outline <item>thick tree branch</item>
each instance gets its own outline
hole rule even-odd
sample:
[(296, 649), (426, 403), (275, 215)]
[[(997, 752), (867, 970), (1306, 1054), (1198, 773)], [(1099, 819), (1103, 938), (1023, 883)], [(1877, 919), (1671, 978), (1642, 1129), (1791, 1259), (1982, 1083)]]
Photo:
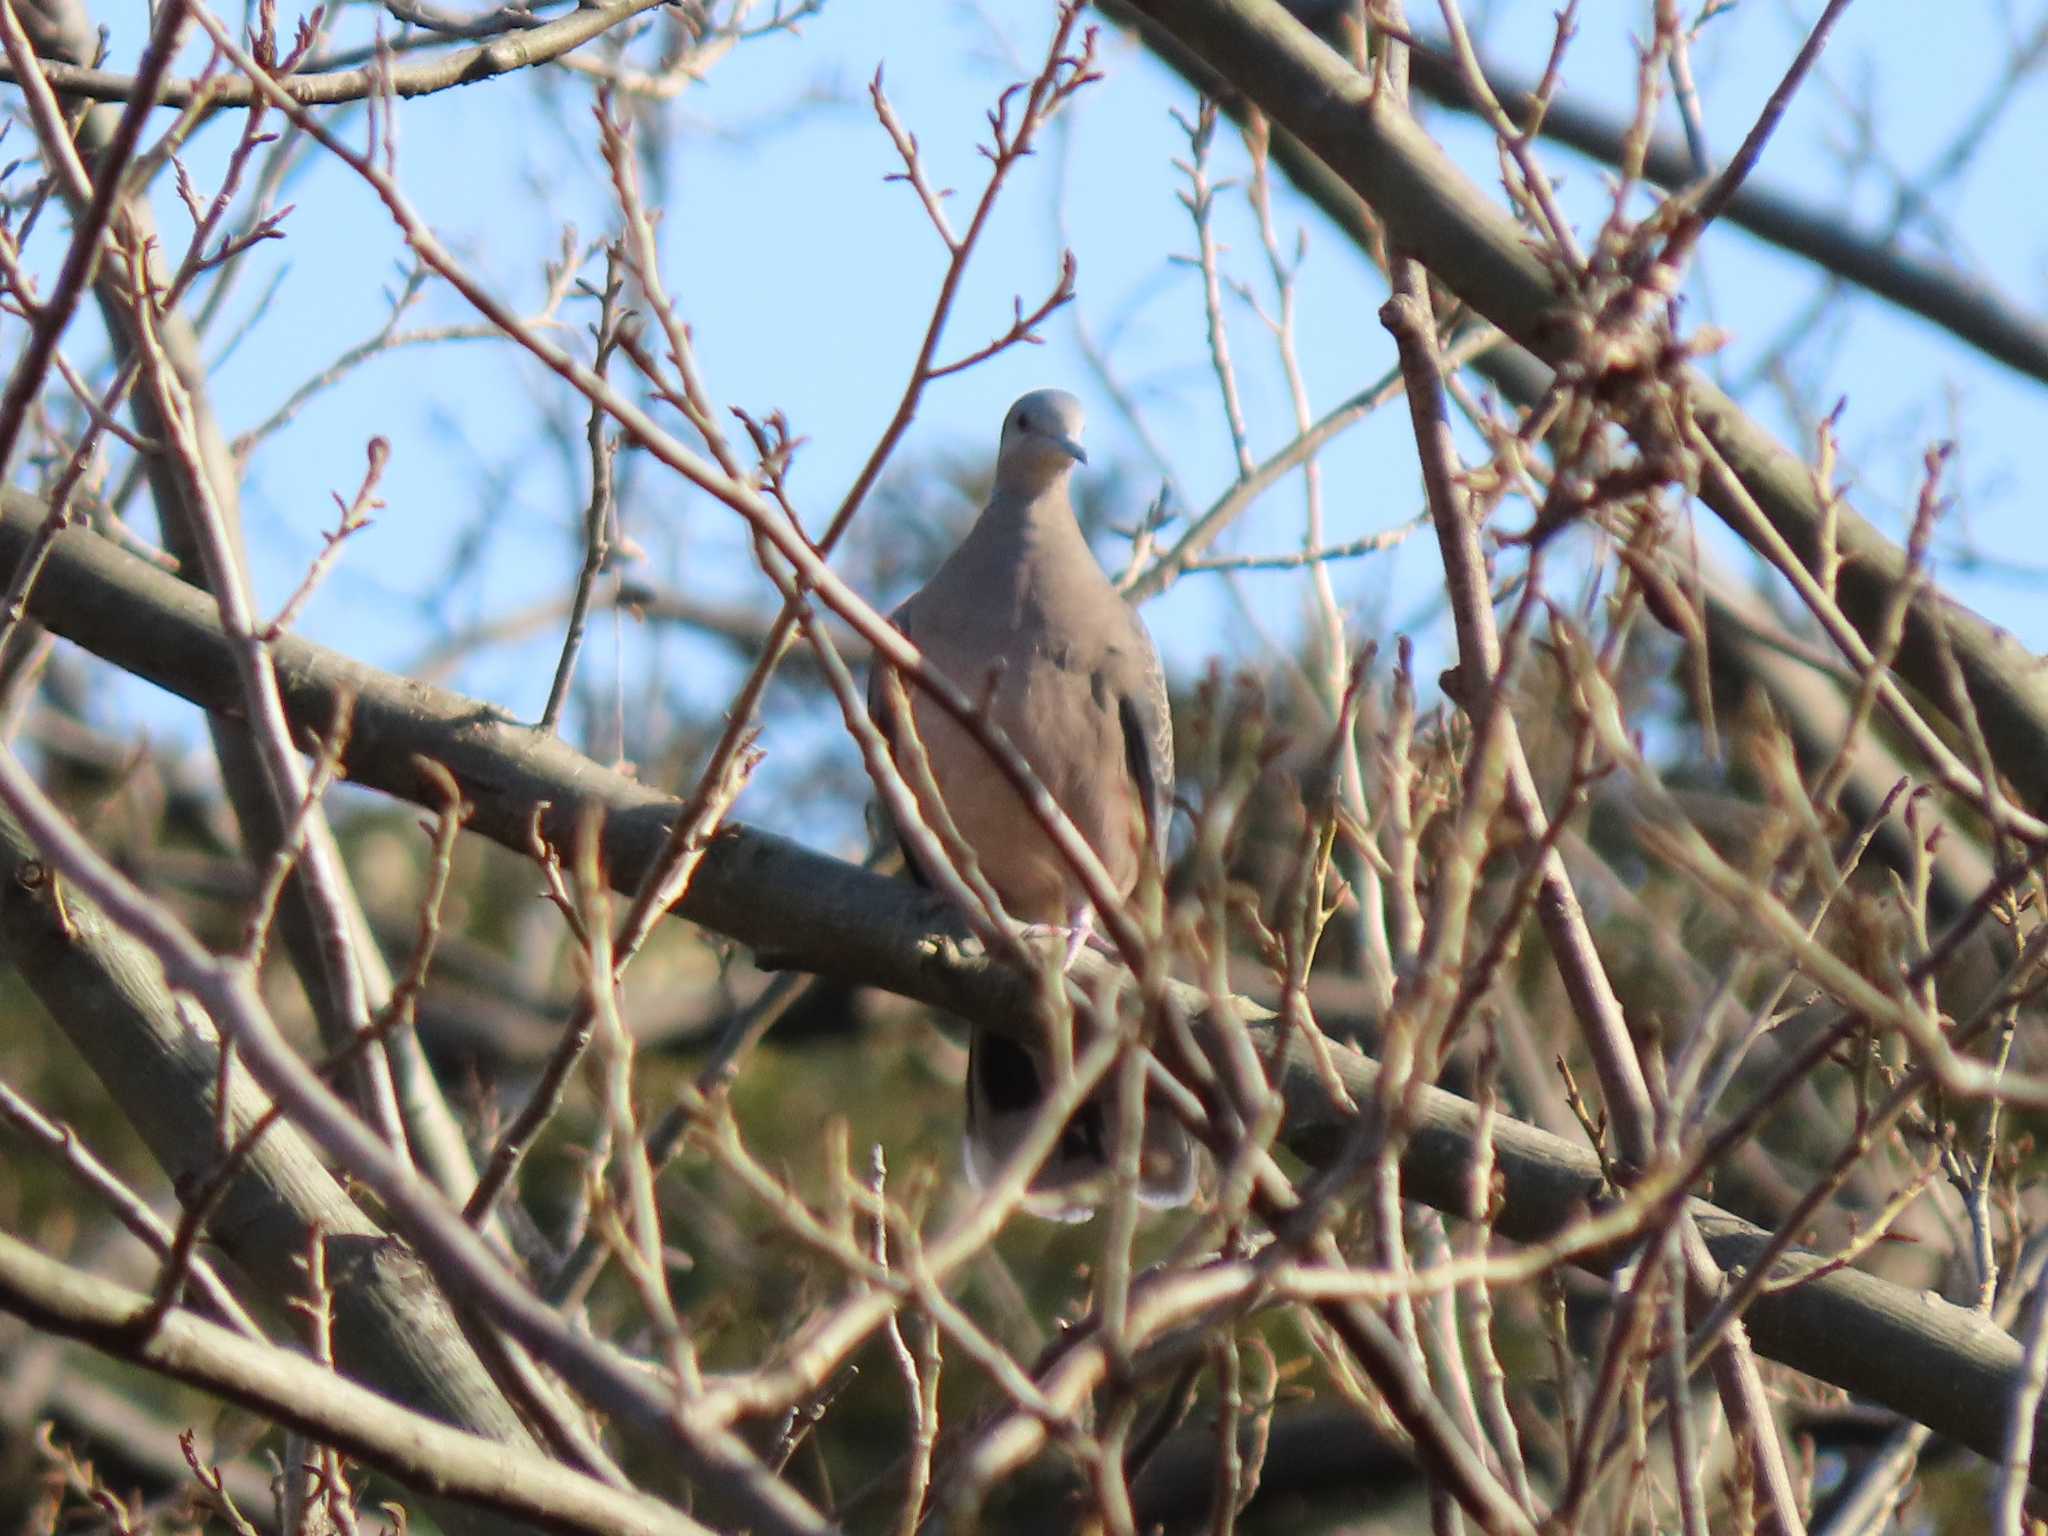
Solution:
[[(1482, 315), (1551, 365), (1576, 363), (1585, 320), (1571, 311), (1515, 223), (1483, 194), (1402, 109), (1373, 96), (1371, 83), (1272, 0), (1132, 0), (1131, 7), (1207, 69), (1231, 84), (1324, 164), (1385, 223), (1388, 236)], [(1935, 626), (1944, 627), (2000, 771), (2011, 777), (2029, 809), (2048, 809), (2048, 677), (2017, 641), (1963, 606), (1930, 591), (1914, 600), (1894, 665), (1900, 676), (1932, 700), (1950, 699)], [(1819, 505), (1810, 470), (1696, 370), (1685, 370), (1681, 384), (1695, 419), (1774, 528), (1809, 567), (1817, 565), (1828, 511)], [(1867, 638), (1877, 633), (1906, 569), (1904, 552), (1845, 504), (1832, 511), (1840, 605)], [(1702, 499), (1739, 532), (1745, 513), (1721, 488), (1707, 487)]]
[(652, 1498), (616, 1490), (571, 1469), (549, 1463), (530, 1449), (513, 1448), (410, 1412), (292, 1352), (247, 1340), (183, 1311), (173, 1311), (145, 1338), (131, 1326), (149, 1299), (44, 1256), (10, 1235), (0, 1234), (0, 1306), (45, 1331), (84, 1341), (99, 1350), (222, 1396), (385, 1470), (411, 1486), (436, 1490), (448, 1501), (473, 1507), (477, 1530), (504, 1530), (503, 1520), (484, 1522), (485, 1510), (598, 1536), (705, 1536), (705, 1526)]
[[(2018, 307), (1994, 289), (1954, 267), (1909, 255), (1895, 241), (1873, 238), (1836, 213), (1816, 210), (1811, 199), (1797, 198), (1769, 186), (1746, 182), (1722, 211), (1719, 218), (1939, 326), (1990, 357), (2038, 381), (2048, 383), (2048, 323)], [(1563, 93), (1553, 98), (1543, 119), (1543, 135), (1609, 165), (1619, 163), (1627, 126)], [(1694, 180), (1691, 154), (1681, 141), (1661, 136), (1651, 139), (1644, 162), (1645, 176), (1666, 188), (1683, 188)], [(1411, 64), (1415, 86), (1453, 108), (1470, 109), (1454, 66), (1442, 57), (1417, 50)], [(1487, 73), (1503, 106), (1522, 121), (1531, 97), (1528, 83), (1488, 64)]]
[[(1811, 200), (1751, 180), (1746, 181), (1718, 218), (1944, 329), (1990, 357), (2031, 378), (2048, 383), (2048, 324), (1981, 280), (1944, 262), (1913, 256), (1882, 231), (1861, 229), (1836, 212), (1816, 210)], [(1566, 146), (1610, 167), (1622, 162), (1630, 124), (1582, 101), (1565, 88), (1550, 95), (1543, 113), (1541, 139)], [(1412, 88), (1454, 110), (1470, 113), (1475, 107), (1455, 59), (1420, 45), (1409, 51)], [(1696, 181), (1697, 167), (1690, 146), (1678, 137), (1657, 134), (1646, 145), (1641, 168), (1649, 182), (1676, 191)], [(1534, 108), (1534, 78), (1491, 59), (1483, 62), (1486, 82), (1509, 117), (1526, 124)], [(1351, 8), (1344, 5), (1293, 3), (1288, 7), (1325, 39)], [(1192, 60), (1152, 23), (1139, 23), (1148, 44), (1183, 75)], [(1104, 0), (1103, 11), (1123, 22), (1136, 18), (1131, 0)]]
[[(586, 807), (604, 812), (606, 868), (615, 886), (631, 890), (662, 846), (677, 803), (474, 700), (383, 673), (296, 637), (283, 637), (278, 650), (279, 677), (295, 726), (310, 737), (324, 728), (342, 697), (353, 697), (356, 723), (344, 764), (352, 780), (424, 806), (439, 806), (441, 791), (415, 759), (442, 762), (476, 805), (475, 830), (523, 852), (535, 817), (563, 843)], [(1032, 1028), (1033, 982), (965, 949), (928, 895), (769, 834), (731, 823), (706, 855), (677, 913), (754, 948), (764, 960), (893, 991), (1020, 1035)], [(1973, 1312), (1850, 1269), (1759, 1298), (1745, 1317), (1759, 1352), (1888, 1406), (1992, 1457), (1997, 1455), (2021, 1351), (2008, 1334)], [(199, 593), (89, 532), (71, 531), (58, 539), (31, 609), (53, 631), (209, 710), (238, 708), (239, 688), (213, 605)], [(1519, 1122), (1496, 1118), (1490, 1136), (1505, 1198), (1496, 1230), (1519, 1243), (1543, 1242), (1586, 1213), (1601, 1196), (1601, 1169), (1592, 1152)], [(1404, 1193), (1458, 1211), (1468, 1198), (1479, 1110), (1451, 1093), (1423, 1089), (1402, 1171)], [(1275, 1075), (1288, 1100), (1285, 1143), (1312, 1163), (1335, 1157), (1351, 1127), (1307, 1046), (1292, 1035)], [(1689, 1209), (1723, 1271), (1761, 1256), (1770, 1234), (1698, 1200)], [(17, 557), (42, 520), (38, 503), (12, 491), (0, 494), (0, 562)], [(1364, 1055), (1329, 1047), (1352, 1102), (1372, 1102), (1377, 1067)], [(1073, 973), (1085, 989), (1110, 962), (1084, 952)], [(1616, 1252), (1579, 1260), (1606, 1266), (1629, 1257)], [(1187, 990), (1190, 1014), (1201, 1011), (1201, 993)]]
[[(230, 1074), (230, 1108), (222, 1115), (216, 1106), (221, 1079), (218, 1042), (172, 994), (148, 952), (72, 892), (59, 901), (37, 851), (12, 819), (0, 814), (0, 945), (14, 968), (74, 1044), (186, 1203), (207, 1193), (220, 1163), (218, 1126), (242, 1137), (269, 1111), (269, 1101), (243, 1071)], [(340, 1366), (394, 1403), (524, 1451), (534, 1443), (492, 1382), (418, 1260), (363, 1213), (294, 1125), (272, 1124), (219, 1196), (206, 1230), (267, 1296), (286, 1297), (302, 1290), (305, 1276), (296, 1263), (315, 1227), (324, 1233), (335, 1274), (335, 1340)], [(476, 1536), (503, 1529), (447, 1508), (437, 1513), (448, 1528)], [(202, 609), (207, 600), (174, 582)]]

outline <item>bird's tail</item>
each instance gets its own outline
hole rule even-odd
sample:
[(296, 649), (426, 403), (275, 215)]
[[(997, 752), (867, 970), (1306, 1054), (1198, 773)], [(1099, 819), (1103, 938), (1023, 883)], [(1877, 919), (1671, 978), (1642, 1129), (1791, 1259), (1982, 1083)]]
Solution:
[[(970, 1038), (964, 1154), (967, 1174), (977, 1188), (988, 1186), (1037, 1120), (1050, 1074), (1034, 1052), (1005, 1037), (976, 1026)], [(1055, 1147), (1033, 1181), (1024, 1208), (1041, 1217), (1064, 1222), (1087, 1221), (1105, 1193), (1118, 1142), (1113, 1088), (1088, 1100), (1067, 1123)], [(1184, 1127), (1165, 1108), (1153, 1106), (1146, 1117), (1140, 1154), (1139, 1197), (1147, 1206), (1164, 1208), (1185, 1205), (1195, 1192), (1197, 1169), (1195, 1148)]]

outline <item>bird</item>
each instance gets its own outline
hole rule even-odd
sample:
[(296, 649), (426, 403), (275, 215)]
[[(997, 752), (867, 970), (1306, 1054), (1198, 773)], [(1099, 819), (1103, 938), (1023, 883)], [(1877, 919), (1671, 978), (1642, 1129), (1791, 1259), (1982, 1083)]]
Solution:
[[(1148, 870), (1163, 871), (1174, 784), (1173, 742), (1165, 675), (1145, 624), (1107, 577), (1076, 521), (1068, 491), (1076, 466), (1085, 464), (1083, 406), (1064, 390), (1041, 389), (1019, 397), (1003, 418), (990, 500), (962, 541), (925, 584), (889, 616), (931, 664), (981, 704), (989, 721), (1002, 729), (1103, 864), (1121, 897), (1130, 893)], [(983, 748), (931, 699), (915, 691), (908, 710), (945, 810), (1007, 912), (1033, 931), (1069, 934), (1068, 964), (1093, 926), (1093, 908), (1077, 877)], [(985, 1186), (1034, 1122), (1052, 1076), (1046, 1053), (976, 1024), (970, 1028), (964, 1158), (970, 1183)], [(1113, 1087), (1098, 1093), (1071, 1118), (1026, 1196), (1025, 1209), (1057, 1220), (1086, 1220), (1118, 1146)], [(1138, 1195), (1150, 1206), (1183, 1205), (1194, 1192), (1196, 1158), (1186, 1130), (1164, 1108), (1145, 1116)], [(878, 666), (869, 678), (868, 707), (886, 737), (891, 730)], [(906, 847), (913, 877), (924, 878)]]

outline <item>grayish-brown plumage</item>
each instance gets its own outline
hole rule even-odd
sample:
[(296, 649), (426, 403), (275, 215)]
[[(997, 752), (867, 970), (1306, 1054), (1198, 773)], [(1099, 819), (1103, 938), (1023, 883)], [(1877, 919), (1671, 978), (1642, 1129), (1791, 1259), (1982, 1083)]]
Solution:
[[(1122, 894), (1163, 859), (1174, 779), (1172, 734), (1164, 676), (1149, 634), (1102, 570), (1075, 520), (1068, 493), (1084, 420), (1078, 400), (1059, 390), (1040, 390), (1018, 399), (1004, 419), (991, 500), (963, 541), (923, 588), (891, 617), (932, 663), (986, 707), (1096, 853)], [(1093, 915), (1084, 891), (1039, 824), (981, 747), (929, 699), (913, 693), (910, 710), (946, 810), (1009, 914), (1024, 923), (1084, 929)], [(1034, 1118), (1048, 1077), (1045, 1055), (976, 1027), (970, 1039), (966, 1136), (966, 1168), (978, 1182), (994, 1172)], [(1066, 1220), (1081, 1217), (1116, 1145), (1113, 1094), (1104, 1094), (1077, 1113), (1032, 1187), (1031, 1209)], [(1139, 1190), (1151, 1204), (1181, 1204), (1193, 1190), (1193, 1152), (1183, 1129), (1160, 1108), (1147, 1116)], [(870, 709), (887, 732), (877, 681), (870, 679)]]

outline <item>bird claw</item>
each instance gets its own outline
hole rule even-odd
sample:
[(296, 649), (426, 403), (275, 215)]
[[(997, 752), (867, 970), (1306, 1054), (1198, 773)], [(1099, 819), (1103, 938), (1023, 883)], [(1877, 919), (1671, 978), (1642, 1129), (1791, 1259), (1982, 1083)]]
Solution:
[(950, 934), (927, 934), (917, 940), (917, 949), (924, 959), (946, 969), (955, 969), (964, 965), (969, 958), (984, 953), (979, 942), (963, 942)]
[(1114, 945), (1095, 928), (1093, 910), (1084, 908), (1070, 924), (1035, 923), (1024, 925), (1021, 931), (1025, 939), (1058, 938), (1066, 942), (1060, 970), (1062, 975), (1070, 972), (1083, 949), (1093, 947), (1099, 953), (1114, 958), (1116, 951)]

